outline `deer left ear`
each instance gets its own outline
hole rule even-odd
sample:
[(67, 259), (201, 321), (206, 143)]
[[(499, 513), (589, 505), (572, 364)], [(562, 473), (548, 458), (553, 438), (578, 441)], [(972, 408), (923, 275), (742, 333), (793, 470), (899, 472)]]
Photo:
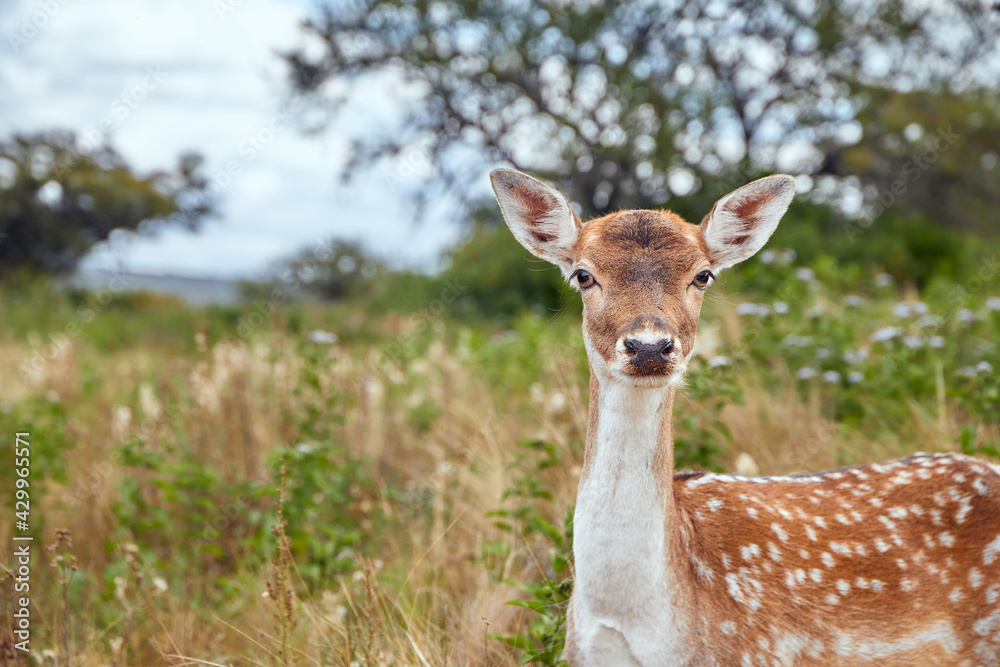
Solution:
[(786, 175), (773, 175), (755, 181), (732, 192), (719, 200), (701, 224), (701, 232), (709, 252), (709, 259), (714, 269), (721, 270), (745, 260), (760, 250), (771, 236), (794, 196), (795, 182), (793, 177)]
[(534, 255), (558, 266), (567, 278), (573, 263), (573, 250), (582, 222), (560, 193), (537, 180), (517, 171), (506, 169), (497, 169), (491, 172), (491, 181), (504, 218), (516, 239)]

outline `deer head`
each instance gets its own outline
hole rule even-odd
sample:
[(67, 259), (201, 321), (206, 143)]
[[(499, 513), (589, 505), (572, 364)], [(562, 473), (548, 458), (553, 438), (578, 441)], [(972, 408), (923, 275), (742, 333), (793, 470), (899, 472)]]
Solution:
[(583, 223), (561, 194), (537, 180), (514, 170), (496, 169), (490, 176), (504, 218), (517, 240), (533, 254), (558, 266), (574, 287), (580, 291), (584, 307), (583, 332), (591, 367), (600, 380), (618, 380), (637, 386), (656, 387), (679, 383), (693, 350), (704, 293), (719, 272), (754, 255), (767, 242), (794, 195), (794, 178), (777, 174), (753, 182), (721, 198), (699, 226), (688, 223), (670, 211), (625, 210)]

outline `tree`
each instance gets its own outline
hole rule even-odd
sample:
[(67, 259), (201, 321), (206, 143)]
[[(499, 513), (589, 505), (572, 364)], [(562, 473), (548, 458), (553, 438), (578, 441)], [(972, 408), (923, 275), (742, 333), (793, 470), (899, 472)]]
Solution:
[(57, 274), (69, 272), (96, 243), (107, 239), (113, 230), (150, 232), (167, 225), (180, 224), (194, 230), (212, 210), (210, 200), (202, 194), (208, 182), (200, 173), (202, 158), (195, 154), (182, 154), (176, 169), (137, 176), (121, 156), (109, 146), (87, 151), (78, 150), (75, 135), (65, 132), (49, 132), (29, 135), (16, 134), (0, 143), (0, 278), (20, 270)]
[[(859, 177), (871, 200), (884, 179), (877, 166), (832, 160), (863, 139), (878, 144), (881, 129), (870, 121), (885, 95), (915, 92), (968, 96), (999, 88), (1000, 12), (980, 0), (946, 0), (929, 4), (903, 0), (818, 0), (814, 3), (762, 0), (548, 1), (507, 0), (329, 0), (303, 28), (322, 49), (305, 48), (284, 54), (295, 96), (321, 113), (303, 116), (333, 123), (360, 80), (375, 79), (407, 91), (401, 127), (372, 128), (354, 139), (344, 177), (415, 152), (430, 164), (426, 187), (412, 189), (418, 208), (447, 191), (467, 204), (468, 181), (501, 159), (552, 180), (589, 215), (626, 207), (661, 205), (675, 195), (689, 196), (677, 207), (703, 213), (719, 195), (766, 171), (777, 169), (819, 177), (831, 202), (850, 175)], [(934, 198), (954, 182), (930, 177), (921, 184)], [(906, 117), (912, 110), (899, 105), (892, 111)], [(976, 145), (976, 162), (989, 148)]]

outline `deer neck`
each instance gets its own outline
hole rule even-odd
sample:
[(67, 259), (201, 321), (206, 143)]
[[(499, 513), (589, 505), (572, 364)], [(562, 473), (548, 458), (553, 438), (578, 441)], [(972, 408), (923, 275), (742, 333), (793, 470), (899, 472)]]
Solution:
[(677, 613), (682, 587), (675, 564), (679, 537), (678, 514), (673, 495), (673, 449), (671, 420), (675, 390), (673, 386), (660, 388), (636, 388), (611, 377), (603, 377), (591, 367), (589, 416), (584, 465), (579, 486), (574, 524), (574, 554), (576, 573), (574, 615), (587, 615), (591, 623), (607, 625), (625, 633), (621, 623), (654, 621), (659, 627), (681, 628)]

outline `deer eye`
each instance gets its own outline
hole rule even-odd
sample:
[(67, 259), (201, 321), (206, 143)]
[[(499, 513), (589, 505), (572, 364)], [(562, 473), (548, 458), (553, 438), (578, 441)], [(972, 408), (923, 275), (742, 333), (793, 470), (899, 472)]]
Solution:
[(706, 289), (710, 281), (714, 276), (710, 270), (704, 270), (697, 274), (693, 284), (697, 287), (702, 290)]
[(585, 289), (594, 285), (596, 282), (590, 273), (582, 269), (578, 269), (574, 272), (573, 276), (576, 280), (581, 288), (581, 289)]

